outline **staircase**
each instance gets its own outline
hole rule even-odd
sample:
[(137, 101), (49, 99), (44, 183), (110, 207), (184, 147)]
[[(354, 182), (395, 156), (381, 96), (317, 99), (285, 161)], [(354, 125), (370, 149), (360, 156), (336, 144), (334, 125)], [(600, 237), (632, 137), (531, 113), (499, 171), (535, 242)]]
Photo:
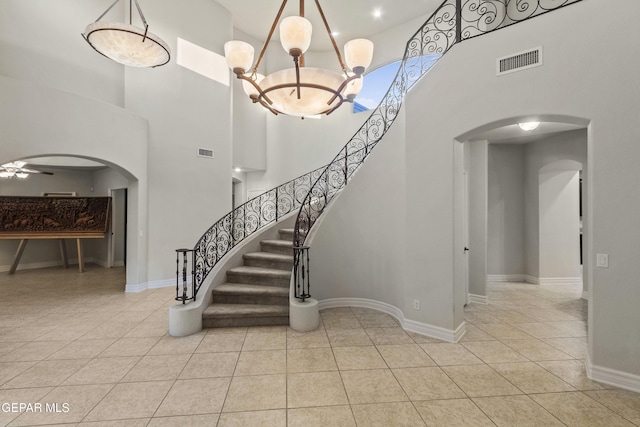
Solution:
[(220, 285), (213, 289), (213, 303), (203, 311), (203, 328), (223, 327), (289, 325), (289, 288), (293, 263), (293, 229), (279, 229), (279, 240), (261, 240), (261, 251), (243, 254), (244, 265), (227, 269), (226, 276), (227, 282)]

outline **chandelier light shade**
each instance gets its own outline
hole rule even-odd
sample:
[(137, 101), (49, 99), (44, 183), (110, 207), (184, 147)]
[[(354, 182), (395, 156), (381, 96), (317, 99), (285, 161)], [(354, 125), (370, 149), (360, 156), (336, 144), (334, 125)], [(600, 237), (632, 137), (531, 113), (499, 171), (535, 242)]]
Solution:
[[(85, 40), (99, 53), (121, 64), (136, 67), (155, 67), (167, 64), (170, 59), (170, 50), (167, 44), (158, 36), (148, 31), (148, 26), (137, 0), (129, 0), (129, 23), (113, 22), (105, 22), (99, 21), (121, 0), (116, 0), (96, 21), (88, 25), (82, 35)], [(144, 28), (132, 25), (132, 3), (134, 1)]]
[[(313, 31), (311, 22), (304, 17), (304, 0), (300, 0), (300, 16), (291, 16), (280, 19), (288, 0), (283, 1), (255, 64), (253, 63), (254, 49), (250, 44), (235, 40), (227, 42), (224, 47), (226, 60), (229, 67), (243, 83), (244, 91), (254, 103), (258, 103), (273, 113), (304, 117), (310, 117), (333, 112), (344, 102), (352, 102), (362, 88), (363, 74), (370, 65), (373, 57), (373, 43), (366, 39), (356, 39), (347, 43), (344, 48), (346, 64), (341, 55), (319, 2), (315, 1), (316, 5), (334, 49), (340, 66), (340, 72), (321, 68), (305, 67), (304, 55), (309, 48)], [(264, 54), (278, 23), (280, 24), (279, 34), (283, 49), (293, 58), (294, 67), (278, 71), (262, 77), (257, 71)]]

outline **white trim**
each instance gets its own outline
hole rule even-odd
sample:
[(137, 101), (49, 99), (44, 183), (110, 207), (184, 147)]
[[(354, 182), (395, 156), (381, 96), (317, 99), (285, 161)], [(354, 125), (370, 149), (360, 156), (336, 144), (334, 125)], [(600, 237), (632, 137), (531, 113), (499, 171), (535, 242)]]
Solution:
[[(137, 284), (127, 284), (125, 288), (125, 292), (140, 292), (149, 289), (154, 289), (170, 287), (174, 287), (176, 284), (176, 278), (172, 279), (168, 279), (153, 281)], [(187, 283), (191, 284), (193, 278), (188, 277)]]
[(475, 303), (479, 304), (488, 305), (489, 301), (487, 296), (478, 295), (469, 293), (468, 296), (467, 301), (470, 303)]
[(134, 293), (141, 292), (147, 290), (147, 285), (146, 283), (143, 283), (139, 284), (126, 284), (125, 288), (125, 292), (130, 293)]
[(383, 302), (368, 299), (356, 298), (333, 298), (319, 301), (319, 310), (330, 308), (341, 307), (359, 307), (368, 308), (386, 313), (397, 319), (404, 330), (449, 342), (455, 343), (463, 336), (466, 331), (465, 321), (461, 323), (456, 330), (452, 330), (433, 325), (423, 323), (408, 319), (406, 319), (403, 313), (399, 308)]
[(585, 364), (587, 376), (591, 380), (617, 387), (635, 392), (640, 394), (640, 375), (633, 374), (604, 367), (595, 365), (592, 364), (589, 357), (587, 357)]
[(505, 274), (507, 275), (500, 274), (496, 274), (494, 275), (487, 275), (487, 281), (490, 282), (521, 282), (525, 281), (525, 275), (521, 274)]
[(550, 285), (559, 285), (557, 284), (566, 285), (582, 285), (583, 283), (582, 277), (553, 277), (551, 278), (538, 278), (539, 285), (543, 286)]
[(582, 299), (584, 299), (588, 301), (590, 300), (590, 292), (588, 291), (583, 291), (582, 294)]
[(528, 275), (524, 275), (524, 281), (531, 284), (538, 285), (540, 284), (539, 279), (539, 278), (534, 276)]

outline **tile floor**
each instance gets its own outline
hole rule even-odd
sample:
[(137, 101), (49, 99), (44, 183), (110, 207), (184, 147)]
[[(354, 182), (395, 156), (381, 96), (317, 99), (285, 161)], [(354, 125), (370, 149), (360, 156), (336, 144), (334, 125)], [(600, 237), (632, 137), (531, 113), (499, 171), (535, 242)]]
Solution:
[[(523, 284), (491, 284), (488, 305), (471, 304), (466, 310), (467, 332), (459, 344), (450, 344), (403, 331), (391, 317), (365, 308), (339, 308), (322, 311), (322, 328), (311, 333), (298, 333), (283, 327), (269, 327), (208, 330), (190, 337), (174, 338), (167, 335), (168, 306), (173, 304), (173, 289), (151, 290), (135, 294), (123, 294), (123, 269), (104, 269), (90, 265), (84, 274), (57, 268), (17, 272), (16, 276), (0, 275), (0, 411), (0, 426), (46, 425), (145, 426), (521, 426), (640, 426), (640, 395), (594, 383), (585, 377), (583, 360), (586, 356), (586, 306), (575, 286), (540, 287)], [(32, 412), (21, 412), (10, 404), (31, 403)]]

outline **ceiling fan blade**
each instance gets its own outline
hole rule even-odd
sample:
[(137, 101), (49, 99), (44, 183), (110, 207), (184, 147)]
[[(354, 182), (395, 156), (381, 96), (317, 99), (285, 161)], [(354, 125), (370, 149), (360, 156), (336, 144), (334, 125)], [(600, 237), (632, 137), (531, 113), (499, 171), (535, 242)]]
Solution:
[(32, 169), (24, 168), (23, 167), (20, 171), (25, 173), (34, 174), (38, 174), (53, 175), (53, 173), (49, 172)]

